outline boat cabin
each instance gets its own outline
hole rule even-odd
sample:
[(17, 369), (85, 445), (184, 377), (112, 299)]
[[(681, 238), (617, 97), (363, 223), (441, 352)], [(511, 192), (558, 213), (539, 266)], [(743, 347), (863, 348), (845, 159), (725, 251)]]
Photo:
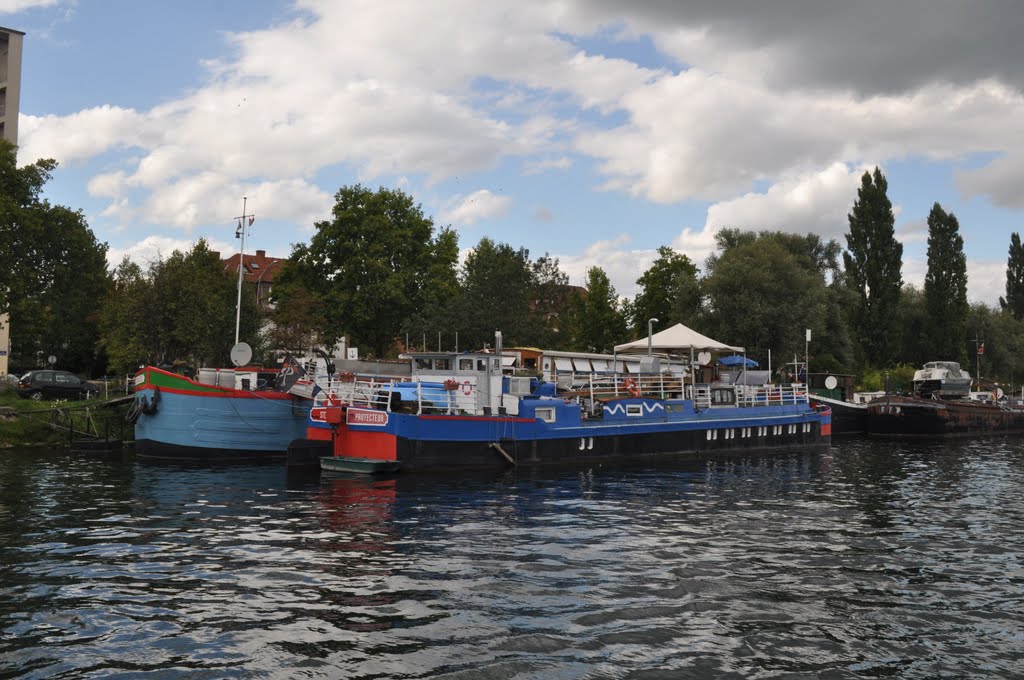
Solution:
[(935, 361), (926, 363), (923, 368), (915, 372), (913, 379), (913, 388), (915, 395), (925, 398), (964, 398), (970, 394), (972, 379), (969, 373), (961, 368), (959, 363), (952, 361)]

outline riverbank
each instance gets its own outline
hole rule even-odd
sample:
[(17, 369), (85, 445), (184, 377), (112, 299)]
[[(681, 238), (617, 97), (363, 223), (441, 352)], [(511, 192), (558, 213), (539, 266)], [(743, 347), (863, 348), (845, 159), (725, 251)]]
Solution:
[(0, 388), (0, 448), (45, 446), (50, 447), (67, 447), (72, 437), (88, 433), (102, 437), (122, 438), (131, 431), (124, 418), (127, 407), (123, 405), (112, 406), (103, 400), (97, 399), (78, 401), (46, 401), (38, 402), (18, 398), (15, 387), (6, 385)]

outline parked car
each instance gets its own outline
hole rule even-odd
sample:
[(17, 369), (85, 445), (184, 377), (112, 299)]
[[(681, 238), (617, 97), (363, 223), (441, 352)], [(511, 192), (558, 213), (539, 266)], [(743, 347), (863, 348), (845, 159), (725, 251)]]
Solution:
[(57, 370), (34, 370), (27, 373), (20, 378), (17, 392), (20, 398), (37, 400), (48, 399), (77, 399), (90, 398), (99, 394), (99, 388), (67, 371)]

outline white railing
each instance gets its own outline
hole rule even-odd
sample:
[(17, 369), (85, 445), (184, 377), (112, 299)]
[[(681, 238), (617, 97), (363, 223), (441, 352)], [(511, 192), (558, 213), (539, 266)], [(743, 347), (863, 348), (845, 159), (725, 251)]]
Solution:
[(320, 382), (325, 395), (317, 400), (322, 401), (332, 395), (339, 403), (358, 407), (392, 411), (399, 408), (419, 414), (428, 413), (448, 414), (477, 413), (479, 390), (474, 387), (468, 395), (463, 390), (461, 385), (449, 385), (426, 383), (415, 383), (399, 389), (397, 382), (411, 383), (407, 378), (401, 379), (355, 375), (332, 379), (325, 385)]

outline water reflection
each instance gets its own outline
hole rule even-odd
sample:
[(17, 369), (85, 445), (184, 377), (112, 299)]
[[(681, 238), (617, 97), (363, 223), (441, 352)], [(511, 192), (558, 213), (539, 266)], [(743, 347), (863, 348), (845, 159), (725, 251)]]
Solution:
[(187, 468), (83, 459), (56, 453), (4, 452), (0, 464), (0, 677), (106, 677), (159, 671), (159, 677), (627, 677), (940, 676), (978, 673), (1013, 676), (1024, 649), (1022, 544), (1024, 540), (1024, 446), (1013, 440), (957, 443), (942, 447), (864, 441), (843, 442), (827, 454), (739, 458), (703, 464), (652, 463), (527, 471), (495, 476), (373, 478), (290, 474), (279, 467)]

